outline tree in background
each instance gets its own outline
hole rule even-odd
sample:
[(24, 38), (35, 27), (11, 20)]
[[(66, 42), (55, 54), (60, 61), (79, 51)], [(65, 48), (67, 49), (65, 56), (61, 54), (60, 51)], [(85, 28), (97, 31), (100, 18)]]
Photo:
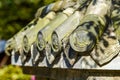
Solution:
[(22, 28), (28, 24), (34, 17), (34, 15), (38, 8), (56, 1), (58, 0), (0, 0), (0, 39), (4, 39), (6, 40), (13, 36), (16, 33)]
[[(51, 3), (51, 2), (58, 1), (56, 0), (0, 0), (0, 41), (7, 40), (15, 34), (22, 28), (25, 26), (33, 19), (36, 12), (38, 8)], [(0, 54), (0, 76), (0, 80), (30, 80), (31, 76), (29, 75), (25, 75), (23, 74), (21, 69), (18, 67), (13, 66), (9, 65), (10, 66), (3, 67), (5, 62), (7, 62), (1, 59), (4, 59), (4, 56), (5, 56), (5, 58), (7, 57), (9, 56), (6, 56), (4, 54)], [(1, 42), (0, 47), (0, 53), (3, 52), (4, 48), (3, 50), (4, 45), (3, 47), (3, 42)], [(2, 65), (3, 68), (1, 68)]]

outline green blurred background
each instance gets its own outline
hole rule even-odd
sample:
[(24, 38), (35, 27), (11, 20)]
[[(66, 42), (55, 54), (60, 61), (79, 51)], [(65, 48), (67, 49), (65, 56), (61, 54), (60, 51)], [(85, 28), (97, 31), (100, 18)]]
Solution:
[(6, 40), (13, 36), (16, 33), (22, 28), (28, 24), (34, 17), (34, 15), (39, 7), (43, 7), (41, 6), (46, 5), (56, 1), (58, 0), (0, 0), (0, 39), (4, 39)]
[[(13, 36), (15, 34), (21, 29), (27, 25), (34, 17), (37, 10), (39, 8), (43, 6), (51, 3), (56, 1), (58, 0), (0, 0), (0, 40), (7, 40)], [(0, 80), (31, 80), (31, 75), (27, 75), (23, 74), (21, 68), (19, 67), (14, 66), (10, 65), (9, 66), (6, 62), (6, 65), (1, 67), (0, 65)], [(2, 65), (2, 61), (4, 62), (6, 61), (2, 60), (1, 55), (3, 58), (4, 59), (5, 54), (0, 54), (0, 58), (1, 58), (0, 62)], [(8, 61), (10, 61), (10, 58), (8, 58)]]

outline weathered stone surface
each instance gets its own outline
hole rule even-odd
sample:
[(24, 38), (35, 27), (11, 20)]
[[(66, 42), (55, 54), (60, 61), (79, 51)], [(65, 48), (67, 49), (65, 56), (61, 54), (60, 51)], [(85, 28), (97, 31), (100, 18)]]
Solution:
[[(32, 21), (23, 29), (10, 39), (7, 41), (6, 48), (6, 52), (10, 54), (11, 54), (11, 60), (13, 65), (18, 65), (23, 67), (23, 71), (28, 74), (33, 74), (41, 76), (58, 80), (110, 80), (119, 79), (120, 73), (120, 18), (120, 10), (119, 0), (66, 0), (63, 0), (56, 2), (38, 9), (35, 19)], [(53, 13), (52, 17), (48, 14)], [(113, 8), (111, 6), (112, 4)], [(56, 33), (55, 35), (53, 34)]]

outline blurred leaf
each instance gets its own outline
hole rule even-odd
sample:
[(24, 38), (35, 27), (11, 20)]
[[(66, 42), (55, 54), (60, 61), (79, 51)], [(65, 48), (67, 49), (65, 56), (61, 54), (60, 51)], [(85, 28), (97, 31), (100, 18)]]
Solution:
[(41, 6), (49, 4), (58, 0), (0, 0), (0, 38), (8, 40), (6, 39), (8, 39), (18, 32), (18, 31), (31, 21), (34, 17), (34, 15), (39, 7), (43, 7)]
[(0, 69), (0, 80), (30, 80), (30, 75), (27, 75), (23, 74), (21, 68), (16, 66), (15, 66), (10, 65), (2, 69)]

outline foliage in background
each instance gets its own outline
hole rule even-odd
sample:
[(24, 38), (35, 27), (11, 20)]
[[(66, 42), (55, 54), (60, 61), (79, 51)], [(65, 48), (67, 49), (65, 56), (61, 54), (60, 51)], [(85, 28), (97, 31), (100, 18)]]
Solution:
[(30, 75), (26, 75), (22, 73), (22, 71), (20, 67), (14, 66), (8, 65), (10, 66), (5, 67), (1, 69), (0, 70), (0, 80), (30, 80)]
[(0, 0), (0, 39), (4, 39), (6, 40), (13, 36), (16, 33), (22, 28), (28, 24), (34, 17), (34, 15), (38, 8), (56, 1), (58, 0)]
[[(0, 0), (0, 40), (3, 39), (7, 40), (8, 39), (18, 32), (21, 28), (25, 27), (34, 17), (34, 15), (38, 8), (39, 8), (50, 3), (57, 1), (58, 0)], [(0, 80), (30, 80), (30, 76), (26, 75), (23, 74), (21, 69), (18, 67), (11, 66), (7, 66), (7, 67), (0, 69)]]

